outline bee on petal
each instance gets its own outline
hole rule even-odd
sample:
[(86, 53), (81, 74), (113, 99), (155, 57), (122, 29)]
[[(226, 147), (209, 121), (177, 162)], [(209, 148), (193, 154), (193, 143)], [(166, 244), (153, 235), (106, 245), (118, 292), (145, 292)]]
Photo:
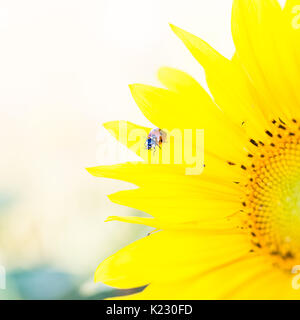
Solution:
[(155, 150), (157, 146), (160, 147), (162, 143), (164, 143), (166, 142), (167, 134), (162, 130), (158, 128), (156, 128), (152, 130), (151, 131), (148, 135), (145, 145), (148, 150)]

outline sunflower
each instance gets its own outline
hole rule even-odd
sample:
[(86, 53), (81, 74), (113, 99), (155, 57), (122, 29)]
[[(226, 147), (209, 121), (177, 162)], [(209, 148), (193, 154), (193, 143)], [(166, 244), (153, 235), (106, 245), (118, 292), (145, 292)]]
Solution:
[[(232, 33), (236, 51), (232, 59), (226, 59), (201, 39), (173, 25), (172, 29), (205, 70), (210, 95), (188, 74), (172, 68), (161, 68), (157, 76), (165, 88), (159, 88), (138, 84), (130, 86), (132, 95), (142, 112), (155, 126), (171, 130), (175, 128), (204, 128), (204, 139), (205, 167), (201, 175), (186, 175), (186, 164), (140, 162), (90, 168), (87, 170), (94, 176), (124, 180), (136, 185), (135, 189), (122, 191), (109, 196), (112, 202), (138, 209), (147, 213), (152, 217), (111, 217), (107, 219), (147, 225), (153, 227), (156, 231), (122, 249), (101, 263), (95, 273), (95, 280), (117, 288), (130, 288), (145, 287), (142, 291), (125, 298), (132, 299), (300, 299), (296, 274), (300, 260), (300, 80), (300, 42), (299, 15), (300, 1), (288, 0), (283, 9), (276, 0), (234, 0), (232, 14)], [(104, 125), (120, 140), (120, 122), (110, 122)], [(135, 129), (152, 130), (127, 122), (128, 132)], [(133, 148), (133, 142), (123, 141), (129, 148)]]

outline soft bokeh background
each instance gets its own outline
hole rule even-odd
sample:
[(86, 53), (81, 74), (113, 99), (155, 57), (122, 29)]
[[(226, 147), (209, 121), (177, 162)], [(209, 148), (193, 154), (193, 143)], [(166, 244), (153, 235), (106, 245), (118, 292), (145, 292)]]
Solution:
[(99, 262), (119, 248), (147, 234), (147, 228), (119, 223), (103, 223), (106, 216), (137, 214), (132, 209), (111, 204), (106, 198), (107, 194), (130, 186), (122, 182), (94, 178), (85, 171), (85, 167), (126, 161), (135, 158), (123, 149), (119, 153), (115, 151), (118, 144), (101, 129), (101, 123), (110, 120), (125, 119), (142, 124), (148, 124), (130, 96), (127, 84), (137, 82), (156, 84), (156, 71), (161, 66), (166, 65), (182, 69), (190, 73), (205, 86), (203, 70), (170, 30), (167, 23), (171, 22), (202, 37), (227, 57), (231, 57), (234, 49), (230, 33), (231, 0), (17, 0), (0, 0), (0, 7), (0, 123), (1, 151), (0, 166), (0, 264), (5, 266), (7, 274), (6, 290), (0, 290), (0, 299), (71, 299), (102, 298), (120, 293), (108, 287), (93, 283), (93, 274)]

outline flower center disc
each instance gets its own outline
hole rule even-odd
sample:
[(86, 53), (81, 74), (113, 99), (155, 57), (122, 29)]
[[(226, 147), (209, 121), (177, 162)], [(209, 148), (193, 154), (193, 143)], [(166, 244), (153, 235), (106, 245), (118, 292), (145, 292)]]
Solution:
[(255, 246), (267, 252), (275, 258), (277, 264), (286, 269), (291, 269), (300, 258), (300, 137), (298, 133), (299, 129), (296, 125), (296, 120), (293, 120), (292, 131), (288, 131), (286, 127), (281, 125), (275, 129), (276, 135), (269, 132), (271, 143), (265, 144), (263, 143), (257, 144), (258, 154), (254, 157), (250, 170), (250, 180), (246, 187), (247, 189), (247, 199), (243, 204), (246, 210), (244, 210), (248, 215), (247, 223)]

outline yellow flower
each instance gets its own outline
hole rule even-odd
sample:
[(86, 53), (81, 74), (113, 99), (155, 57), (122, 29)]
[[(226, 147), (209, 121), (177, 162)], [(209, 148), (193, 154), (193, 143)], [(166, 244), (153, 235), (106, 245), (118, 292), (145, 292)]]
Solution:
[[(113, 202), (148, 212), (154, 218), (124, 217), (112, 217), (108, 219), (148, 225), (158, 230), (124, 248), (100, 264), (95, 275), (96, 280), (118, 288), (146, 287), (142, 292), (126, 297), (135, 299), (300, 299), (296, 274), (300, 263), (300, 92), (300, 20), (297, 15), (300, 11), (300, 1), (288, 0), (283, 10), (276, 0), (234, 0), (232, 15), (232, 31), (236, 52), (231, 60), (225, 58), (199, 38), (172, 25), (171, 28), (205, 69), (208, 85), (213, 98), (189, 75), (171, 68), (162, 68), (157, 75), (166, 89), (137, 84), (130, 87), (134, 99), (146, 117), (159, 128), (203, 128), (205, 136), (205, 167), (202, 175), (186, 175), (186, 164), (150, 164), (146, 161), (103, 167), (88, 168), (89, 172), (96, 176), (124, 180), (135, 184), (138, 188), (115, 193), (109, 197)], [(119, 122), (112, 122), (105, 125), (119, 139)], [(128, 132), (137, 128), (149, 130), (127, 122)], [(130, 149), (134, 142), (123, 141)]]

